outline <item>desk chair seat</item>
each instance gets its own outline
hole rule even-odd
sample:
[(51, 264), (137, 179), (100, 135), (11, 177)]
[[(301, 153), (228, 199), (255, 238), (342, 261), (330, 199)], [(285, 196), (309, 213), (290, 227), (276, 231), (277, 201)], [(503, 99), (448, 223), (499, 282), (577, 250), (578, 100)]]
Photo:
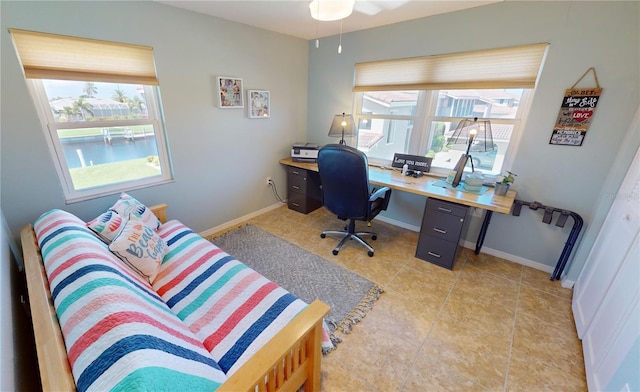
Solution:
[(327, 234), (336, 234), (343, 235), (342, 239), (334, 249), (332, 254), (336, 255), (348, 240), (355, 240), (367, 248), (369, 257), (374, 255), (374, 249), (360, 236), (371, 236), (372, 240), (378, 239), (376, 233), (370, 232), (355, 232), (355, 224), (357, 220), (369, 222), (382, 211), (387, 210), (392, 190), (386, 186), (371, 193), (368, 175), (368, 163), (366, 155), (357, 149), (345, 145), (335, 144), (329, 144), (320, 149), (318, 153), (318, 166), (321, 183), (324, 206), (341, 220), (349, 221), (344, 230), (326, 230), (321, 233), (321, 238), (325, 238)]

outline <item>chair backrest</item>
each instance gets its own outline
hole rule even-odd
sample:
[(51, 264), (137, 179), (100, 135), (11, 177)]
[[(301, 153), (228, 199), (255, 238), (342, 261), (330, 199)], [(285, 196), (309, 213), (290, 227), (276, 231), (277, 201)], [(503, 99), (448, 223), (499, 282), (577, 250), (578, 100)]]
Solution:
[(322, 188), (324, 205), (327, 209), (341, 218), (366, 219), (369, 208), (369, 192), (368, 163), (366, 155), (357, 149), (342, 144), (328, 144), (320, 149), (318, 155), (318, 165)]

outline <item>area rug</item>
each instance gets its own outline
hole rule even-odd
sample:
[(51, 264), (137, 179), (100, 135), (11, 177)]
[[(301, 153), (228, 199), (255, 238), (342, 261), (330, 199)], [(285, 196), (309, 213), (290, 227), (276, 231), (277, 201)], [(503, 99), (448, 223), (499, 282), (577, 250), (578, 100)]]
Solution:
[(261, 229), (249, 223), (210, 240), (216, 245), (250, 267), (284, 288), (309, 304), (318, 298), (332, 308), (325, 319), (331, 331), (331, 338), (335, 346), (342, 341), (340, 335), (350, 333), (352, 327), (364, 317), (384, 290), (372, 282), (359, 275)]

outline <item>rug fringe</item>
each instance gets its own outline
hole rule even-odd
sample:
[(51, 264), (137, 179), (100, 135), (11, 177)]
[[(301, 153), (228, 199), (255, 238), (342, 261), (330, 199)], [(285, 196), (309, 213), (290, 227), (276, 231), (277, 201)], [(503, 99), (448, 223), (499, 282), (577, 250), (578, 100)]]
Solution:
[(333, 344), (333, 348), (322, 352), (326, 355), (333, 350), (337, 349), (337, 345), (344, 340), (335, 333), (339, 332), (343, 334), (350, 334), (354, 325), (361, 321), (371, 309), (380, 296), (385, 291), (379, 286), (374, 284), (360, 302), (356, 305), (354, 309), (350, 311), (344, 319), (339, 324), (334, 320), (324, 320), (330, 325), (332, 330), (330, 334), (330, 338)]

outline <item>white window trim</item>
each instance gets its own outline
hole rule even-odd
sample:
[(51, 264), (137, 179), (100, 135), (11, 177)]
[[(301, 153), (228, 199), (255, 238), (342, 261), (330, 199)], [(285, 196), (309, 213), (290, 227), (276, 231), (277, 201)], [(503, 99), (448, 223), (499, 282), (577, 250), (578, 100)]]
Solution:
[(166, 142), (166, 134), (160, 109), (159, 92), (155, 86), (144, 86), (149, 118), (142, 120), (123, 120), (65, 123), (64, 129), (77, 128), (98, 127), (105, 125), (113, 126), (114, 124), (131, 125), (137, 122), (153, 124), (156, 137), (156, 142), (161, 170), (161, 174), (151, 177), (78, 190), (74, 189), (73, 183), (60, 141), (57, 136), (57, 126), (49, 105), (43, 82), (39, 79), (25, 79), (37, 112), (52, 160), (61, 185), (65, 200), (67, 204), (96, 198), (122, 192), (173, 182), (172, 169)]

